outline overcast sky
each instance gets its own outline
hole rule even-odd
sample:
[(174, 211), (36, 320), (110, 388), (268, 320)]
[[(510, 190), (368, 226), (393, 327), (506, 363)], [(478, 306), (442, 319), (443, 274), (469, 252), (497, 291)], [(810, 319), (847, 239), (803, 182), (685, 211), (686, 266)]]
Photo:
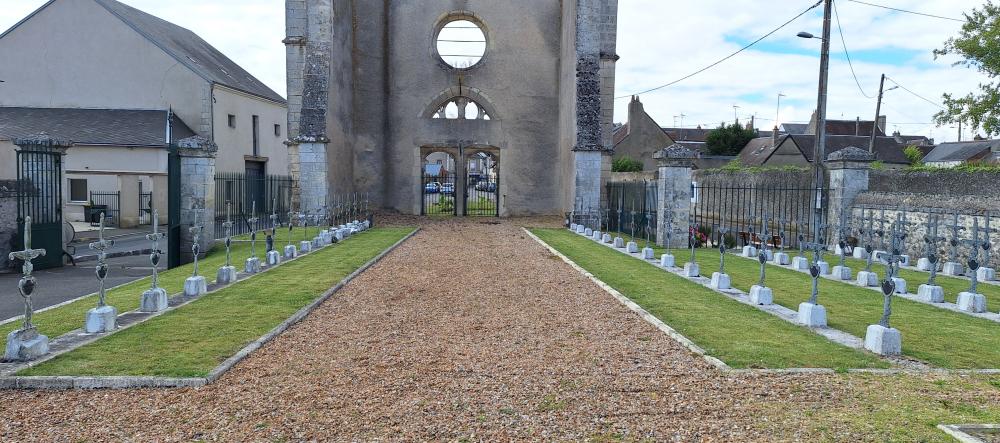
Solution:
[[(648, 112), (663, 126), (717, 125), (734, 119), (734, 104), (741, 121), (756, 113), (758, 128), (772, 127), (776, 118), (784, 122), (807, 121), (815, 107), (820, 41), (795, 38), (796, 33), (803, 30), (820, 34), (822, 9), (818, 7), (758, 45), (708, 71), (676, 85), (640, 96)], [(811, 6), (816, 0), (702, 0), (696, 1), (620, 0), (617, 95), (626, 95), (678, 79), (720, 59), (770, 31)], [(953, 59), (935, 60), (931, 52), (960, 29), (960, 22), (894, 12), (844, 0), (837, 1), (844, 37), (864, 94), (875, 97), (880, 73), (885, 73), (910, 90), (936, 103), (944, 92), (967, 93), (985, 79), (967, 68), (952, 67)], [(193, 30), (282, 95), (285, 95), (283, 34), (284, 0), (123, 0), (133, 6)], [(899, 88), (887, 93), (882, 113), (888, 116), (888, 129), (949, 141), (957, 138), (957, 128), (931, 125), (936, 106)], [(833, 26), (829, 118), (872, 118), (876, 100), (863, 96), (850, 72), (837, 26)], [(865, 0), (874, 3), (960, 19), (962, 12), (981, 5), (983, 0)], [(7, 29), (42, 4), (45, 0), (0, 0), (0, 28)], [(616, 121), (625, 121), (627, 99), (617, 100)], [(779, 114), (777, 107), (778, 93), (784, 93)]]

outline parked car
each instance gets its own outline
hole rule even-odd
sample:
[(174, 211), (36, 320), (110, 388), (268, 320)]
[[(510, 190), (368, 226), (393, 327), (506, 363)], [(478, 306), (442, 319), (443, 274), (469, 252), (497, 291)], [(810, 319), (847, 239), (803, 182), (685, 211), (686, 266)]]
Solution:
[(430, 194), (435, 194), (440, 192), (441, 190), (441, 184), (438, 182), (430, 182), (425, 185), (425, 193)]
[(441, 186), (441, 193), (447, 195), (451, 195), (455, 193), (455, 187), (453, 183), (446, 183)]
[(497, 188), (495, 182), (488, 182), (484, 181), (477, 184), (476, 186), (476, 190), (486, 192), (496, 192)]

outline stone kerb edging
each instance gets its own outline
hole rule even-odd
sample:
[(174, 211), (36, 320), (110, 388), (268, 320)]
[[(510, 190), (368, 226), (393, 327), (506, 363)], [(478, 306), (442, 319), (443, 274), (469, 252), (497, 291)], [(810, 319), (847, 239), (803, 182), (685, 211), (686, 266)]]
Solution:
[(700, 356), (710, 364), (719, 370), (728, 371), (733, 369), (717, 358), (707, 354), (705, 350), (683, 335), (675, 330), (631, 300), (580, 266), (563, 254), (543, 241), (527, 229), (522, 227), (525, 233), (546, 249), (586, 277), (625, 306), (637, 314), (644, 320), (669, 336), (692, 352)]
[[(380, 261), (386, 256), (419, 232), (421, 228), (417, 228), (340, 281), (337, 285), (323, 293), (321, 296), (257, 340), (249, 344), (211, 371), (207, 376), (183, 378), (146, 376), (12, 376), (0, 377), (0, 390), (7, 389), (63, 390), (68, 389), (112, 389), (200, 387), (213, 383), (236, 364), (304, 318), (359, 275)], [(282, 264), (313, 255), (310, 253), (282, 262)], [(31, 362), (33, 366), (57, 356), (51, 355), (43, 360)], [(277, 269), (280, 265), (263, 270), (259, 275), (271, 269)], [(162, 314), (183, 305), (179, 305), (157, 314)], [(109, 335), (99, 335), (95, 340)], [(128, 328), (119, 328), (116, 332)]]
[[(855, 368), (847, 369), (847, 373), (866, 373), (880, 375), (919, 374), (1000, 374), (1000, 369), (995, 368), (985, 369), (949, 369), (933, 367), (900, 358), (877, 356), (882, 359), (894, 363), (903, 363), (908, 366), (887, 369), (867, 368)], [(696, 283), (730, 298), (776, 316), (797, 325), (797, 314), (793, 317), (787, 317), (776, 310), (768, 309), (779, 305), (762, 306), (750, 304), (745, 293), (736, 289), (718, 290), (710, 286), (709, 280), (703, 277), (691, 278), (685, 276), (680, 272), (660, 267), (656, 260), (644, 260), (639, 253), (629, 253), (586, 237), (580, 236), (630, 257), (635, 258), (659, 269)], [(720, 361), (725, 367), (716, 367), (725, 372), (736, 374), (753, 374), (768, 375), (815, 373), (837, 373), (833, 369), (827, 368), (742, 369), (731, 368)], [(827, 327), (825, 328), (807, 328), (812, 331), (827, 338), (836, 343), (868, 352), (863, 346), (863, 340), (845, 332)], [(529, 232), (530, 236), (603, 288), (607, 287), (616, 298), (624, 296), (579, 266)], [(850, 340), (859, 342), (856, 346), (833, 339), (828, 335), (841, 335)], [(679, 342), (694, 343), (665, 324), (663, 325), (684, 340)], [(641, 314), (645, 319), (647, 314), (661, 324), (661, 321), (636, 305), (645, 315)], [(718, 359), (696, 352), (706, 358)], [(779, 309), (794, 312), (787, 308), (781, 307)], [(695, 344), (695, 349), (702, 349)], [(629, 302), (634, 303), (625, 298)]]
[[(934, 303), (923, 299), (912, 293), (903, 294), (896, 293), (894, 296), (907, 300), (931, 306), (936, 308), (953, 312), (994, 322), (1000, 323), (1000, 313), (988, 312), (977, 313), (961, 310), (957, 304), (949, 302)], [(846, 284), (860, 288), (867, 289), (877, 293), (881, 296), (882, 292), (880, 287), (867, 287), (858, 285), (854, 280), (841, 280), (831, 274), (826, 275), (820, 275), (822, 279)], [(794, 268), (790, 265), (781, 265), (768, 260), (768, 265), (798, 272), (808, 274), (809, 270), (799, 270)], [(758, 261), (756, 259), (736, 254), (726, 255), (748, 260)], [(939, 273), (939, 277), (946, 276)]]

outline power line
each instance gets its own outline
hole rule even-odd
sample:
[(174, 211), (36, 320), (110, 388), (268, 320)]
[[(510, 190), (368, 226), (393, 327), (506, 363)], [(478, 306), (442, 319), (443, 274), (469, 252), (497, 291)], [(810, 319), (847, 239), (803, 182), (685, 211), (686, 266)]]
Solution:
[(860, 92), (865, 98), (872, 99), (877, 98), (867, 94), (862, 87), (854, 69), (850, 55), (846, 45), (846, 41), (839, 17), (839, 13), (835, 1), (833, 5), (838, 29), (844, 50), (845, 55), (849, 64), (852, 75)]
[(947, 109), (943, 106), (918, 94), (902, 85), (898, 82), (891, 78), (887, 76), (886, 78), (891, 81), (902, 89), (919, 98), (943, 110)]
[(934, 18), (953, 21), (960, 22), (965, 22), (965, 20), (947, 17), (924, 13), (908, 10), (892, 7), (877, 4), (869, 3), (857, 0), (847, 0), (847, 1), (860, 4), (884, 9), (917, 15)]
[(671, 86), (693, 77), (714, 67), (743, 52), (785, 27), (815, 8), (822, 4), (823, 0), (819, 0), (813, 5), (794, 17), (768, 33), (747, 45), (719, 60), (705, 67), (685, 76), (671, 82), (652, 88), (639, 92), (615, 97), (615, 99), (629, 98), (634, 95), (639, 95), (651, 92)]

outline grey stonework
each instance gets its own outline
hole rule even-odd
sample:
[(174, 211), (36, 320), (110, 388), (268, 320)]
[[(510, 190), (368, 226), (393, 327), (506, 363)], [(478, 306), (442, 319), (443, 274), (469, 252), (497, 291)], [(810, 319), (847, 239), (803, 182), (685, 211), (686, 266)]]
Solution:
[(829, 179), (829, 190), (827, 214), (828, 223), (835, 225), (839, 224), (841, 220), (849, 221), (853, 204), (858, 195), (868, 190), (870, 165), (874, 160), (874, 156), (867, 151), (853, 147), (849, 147), (829, 155), (826, 165)]
[(211, 248), (214, 230), (215, 186), (215, 157), (218, 147), (206, 138), (197, 136), (178, 141), (178, 152), (180, 156), (180, 198), (180, 223), (186, 229), (181, 229), (181, 263), (189, 263), (193, 261), (192, 249), (193, 237), (188, 228), (194, 224), (196, 211), (202, 211), (199, 220), (205, 227), (200, 239), (200, 256), (204, 256)]
[[(657, 243), (668, 248), (688, 248), (687, 227), (690, 222), (693, 168), (698, 154), (688, 149), (677, 145), (673, 145), (654, 154), (654, 158), (659, 165), (657, 182), (658, 186), (657, 225)], [(671, 243), (666, 245), (668, 226), (666, 214), (668, 210), (672, 215), (672, 224)]]
[[(561, 2), (470, 0), (456, 3), (450, 0), (404, 0), (392, 2), (336, 2), (329, 0), (286, 0), (286, 43), (289, 111), (288, 132), (293, 181), (293, 208), (306, 209), (323, 194), (316, 187), (327, 186), (326, 195), (364, 193), (378, 206), (418, 214), (421, 207), (423, 156), (435, 150), (459, 151), (458, 165), (477, 152), (486, 151), (498, 157), (500, 216), (563, 213), (579, 198), (598, 203), (610, 161), (605, 153), (611, 148), (618, 0), (574, 0)], [(470, 20), (482, 26), (488, 39), (486, 58), (470, 69), (450, 68), (438, 58), (433, 37), (437, 29), (453, 19)], [(432, 119), (435, 110), (455, 97), (474, 100), (490, 112), (490, 121)], [(302, 143), (327, 143), (326, 177), (307, 171)], [(596, 159), (578, 153), (597, 152)]]

